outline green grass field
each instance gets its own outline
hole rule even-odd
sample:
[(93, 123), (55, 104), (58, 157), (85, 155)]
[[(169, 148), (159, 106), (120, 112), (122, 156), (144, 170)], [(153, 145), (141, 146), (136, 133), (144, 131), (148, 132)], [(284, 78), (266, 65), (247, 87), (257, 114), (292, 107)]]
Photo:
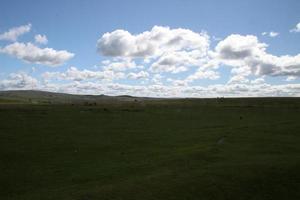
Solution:
[(300, 200), (300, 99), (271, 99), (242, 99), (172, 100), (98, 105), (94, 106), (72, 105), (39, 105), (4, 103), (0, 104), (0, 200), (34, 200), (106, 200), (110, 199), (117, 200), (239, 200), (247, 199), (256, 200)]

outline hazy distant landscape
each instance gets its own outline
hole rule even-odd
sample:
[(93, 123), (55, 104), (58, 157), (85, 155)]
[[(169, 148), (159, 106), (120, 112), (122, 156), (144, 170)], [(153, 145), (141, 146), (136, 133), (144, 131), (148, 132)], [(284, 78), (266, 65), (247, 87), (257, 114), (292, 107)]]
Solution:
[(76, 199), (80, 200), (97, 199), (246, 199), (299, 199), (300, 161), (300, 134), (300, 98), (233, 98), (191, 99), (147, 99), (132, 97), (83, 96), (34, 91), (0, 91), (0, 161), (1, 165), (0, 184), (0, 199)]

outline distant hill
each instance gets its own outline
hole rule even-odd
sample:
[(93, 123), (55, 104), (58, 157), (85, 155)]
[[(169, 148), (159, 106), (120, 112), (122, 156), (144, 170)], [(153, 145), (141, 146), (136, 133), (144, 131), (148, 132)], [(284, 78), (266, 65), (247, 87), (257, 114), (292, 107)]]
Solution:
[(187, 105), (192, 106), (192, 105), (229, 106), (229, 107), (234, 106), (284, 106), (282, 105), (291, 106), (300, 106), (300, 97), (252, 97), (244, 98), (246, 97), (236, 98), (177, 98), (163, 98), (141, 97), (137, 97), (126, 95), (115, 96), (99, 95), (78, 95), (62, 93), (57, 93), (44, 91), (30, 90), (13, 90), (11, 91), (0, 91), (0, 104), (65, 104), (88, 105), (92, 106), (102, 104), (106, 104), (135, 103), (157, 103), (166, 105), (175, 104)]
[(30, 90), (15, 90), (11, 91), (0, 91), (0, 103), (18, 103), (41, 104), (90, 104), (118, 102), (132, 102), (144, 100), (150, 98), (142, 98), (134, 97), (126, 95), (120, 96), (93, 95), (77, 95), (62, 93), (58, 93), (42, 91)]

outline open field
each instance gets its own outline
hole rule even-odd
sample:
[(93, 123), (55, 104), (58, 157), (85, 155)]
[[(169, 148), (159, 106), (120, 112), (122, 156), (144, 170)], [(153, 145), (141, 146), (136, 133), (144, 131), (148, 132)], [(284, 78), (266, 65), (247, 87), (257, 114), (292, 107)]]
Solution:
[(189, 99), (176, 99), (170, 100), (123, 97), (119, 100), (111, 97), (61, 97), (62, 101), (56, 101), (59, 97), (50, 96), (54, 101), (38, 96), (20, 97), (8, 97), (5, 93), (0, 100), (0, 200), (92, 200), (96, 199), (103, 200), (113, 199), (118, 200), (177, 200), (220, 200), (247, 199), (251, 200), (300, 199), (300, 98)]

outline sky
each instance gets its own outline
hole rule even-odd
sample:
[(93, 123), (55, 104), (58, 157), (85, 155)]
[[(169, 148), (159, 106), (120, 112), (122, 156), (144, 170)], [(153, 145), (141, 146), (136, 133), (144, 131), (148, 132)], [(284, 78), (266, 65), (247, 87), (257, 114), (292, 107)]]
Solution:
[(300, 0), (229, 0), (225, 1), (209, 0), (157, 0), (147, 1), (129, 0), (125, 1), (109, 0), (50, 0), (0, 0), (0, 90), (39, 90), (77, 94), (87, 94), (126, 95), (160, 97), (230, 97), (275, 96), (300, 96)]

